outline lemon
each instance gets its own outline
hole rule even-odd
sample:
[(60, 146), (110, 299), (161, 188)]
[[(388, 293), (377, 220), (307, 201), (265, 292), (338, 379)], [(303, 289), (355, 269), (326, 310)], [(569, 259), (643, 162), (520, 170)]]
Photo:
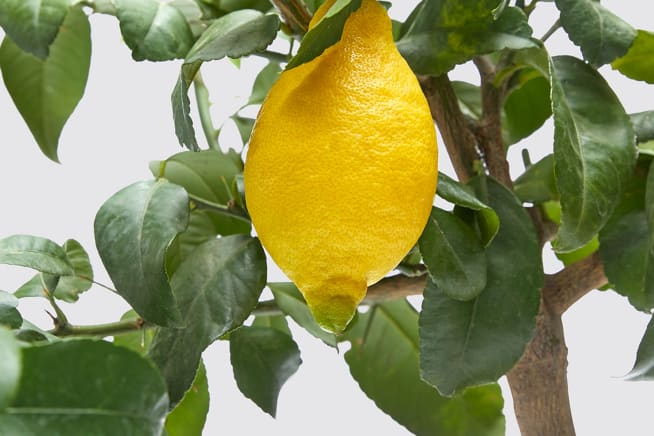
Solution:
[[(429, 216), (437, 182), (437, 150), (434, 126), (426, 100), (414, 75), (393, 44), (390, 20), (384, 8), (374, 0), (363, 0), (360, 8), (348, 17), (340, 40), (313, 60), (282, 73), (263, 103), (253, 130), (245, 165), (245, 195), (250, 216), (262, 243), (272, 258), (302, 292), (317, 322), (326, 330), (341, 333), (352, 318), (368, 287), (390, 272), (417, 241)], [(330, 1), (317, 11), (312, 26), (334, 2)]]

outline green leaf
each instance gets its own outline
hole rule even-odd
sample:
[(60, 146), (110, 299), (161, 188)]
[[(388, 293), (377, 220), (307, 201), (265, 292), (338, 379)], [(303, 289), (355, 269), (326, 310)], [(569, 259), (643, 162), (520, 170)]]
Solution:
[[(125, 347), (142, 355), (146, 355), (150, 347), (154, 334), (154, 329), (141, 329), (141, 330), (128, 333), (124, 333), (114, 336), (113, 340), (113, 344)], [(137, 319), (140, 316), (133, 310), (129, 310), (122, 315), (121, 320)]]
[(12, 329), (17, 329), (22, 326), (23, 320), (21, 315), (16, 308), (18, 305), (18, 300), (14, 295), (0, 290), (0, 330), (3, 326)]
[(268, 286), (272, 292), (276, 302), (280, 309), (294, 320), (297, 324), (305, 329), (313, 336), (321, 340), (326, 344), (335, 348), (337, 343), (336, 337), (333, 333), (325, 331), (318, 325), (310, 311), (301, 293), (293, 283), (269, 283)]
[(336, 0), (327, 12), (304, 36), (301, 44), (296, 55), (291, 59), (286, 68), (288, 70), (310, 61), (322, 54), (326, 49), (338, 42), (341, 38), (344, 26), (349, 16), (361, 6), (361, 0)]
[(102, 341), (86, 340), (73, 340), (25, 348), (22, 353), (23, 368), (17, 393), (7, 408), (0, 412), (0, 435), (34, 435), (38, 434), (111, 436), (116, 435), (160, 435), (168, 404), (164, 382), (151, 363), (132, 351)]
[(420, 251), (431, 277), (443, 292), (453, 299), (465, 301), (475, 297), (486, 287), (486, 258), (481, 243), (471, 228), (462, 220), (455, 215), (434, 207), (426, 226), (419, 240)]
[(132, 58), (137, 61), (147, 60), (154, 61), (163, 61), (184, 58), (193, 44), (193, 36), (185, 17), (178, 9), (165, 3), (161, 3), (157, 0), (115, 0), (116, 15), (120, 23), (121, 32), (125, 42), (132, 51)]
[(184, 78), (181, 71), (171, 95), (171, 100), (175, 130), (176, 135), (181, 146), (188, 148), (189, 150), (196, 151), (200, 150), (195, 135), (192, 118), (190, 116), (190, 100), (188, 96), (189, 84)]
[(581, 60), (568, 56), (552, 58), (551, 66), (553, 111), (555, 124), (554, 141), (555, 175), (561, 197), (562, 215), (561, 225), (553, 245), (554, 249), (559, 252), (571, 251), (588, 243), (605, 224), (619, 201), (634, 168), (636, 155), (632, 125), (619, 100), (599, 73)]
[(654, 380), (654, 317), (652, 317), (649, 322), (638, 349), (633, 369), (625, 376), (625, 379), (635, 381), (650, 381)]
[(2, 411), (6, 406), (10, 404), (17, 390), (21, 373), (21, 352), (13, 333), (0, 325), (0, 356), (3, 356), (0, 360), (0, 374), (3, 374), (0, 378), (0, 423), (2, 419)]
[(210, 399), (205, 365), (201, 362), (191, 388), (187, 391), (182, 400), (170, 413), (166, 418), (165, 429), (167, 436), (202, 436), (202, 431), (204, 427), (208, 412)]
[(581, 48), (584, 59), (596, 66), (601, 66), (625, 55), (636, 37), (636, 30), (626, 22), (603, 7), (597, 0), (556, 0), (556, 5), (560, 12), (560, 20), (563, 27), (572, 41)]
[(654, 306), (654, 205), (654, 167), (650, 165), (649, 174), (647, 180), (637, 172), (628, 186), (621, 202), (608, 222), (599, 234), (600, 252), (606, 275), (616, 292), (628, 297), (630, 303), (639, 310), (649, 313)]
[(478, 55), (498, 51), (506, 48), (513, 49), (523, 49), (537, 46), (531, 39), (531, 29), (523, 12), (517, 8), (510, 7), (505, 9), (497, 20), (492, 13), (502, 1), (496, 0), (423, 0), (416, 8), (404, 26), (401, 39), (396, 43), (400, 52), (417, 74), (439, 75), (448, 71), (456, 65), (467, 61)]
[(352, 375), (363, 391), (382, 410), (413, 433), (419, 435), (476, 436), (504, 436), (504, 418), (502, 414), (503, 400), (499, 386), (495, 384), (466, 390), (462, 395), (449, 399), (443, 397), (420, 378), (419, 365), (418, 314), (404, 299), (372, 307), (366, 314), (360, 314), (359, 320), (346, 335), (352, 346), (345, 356)]
[(281, 68), (278, 62), (269, 62), (259, 73), (255, 79), (251, 94), (248, 100), (248, 105), (254, 105), (263, 103), (264, 100), (273, 84), (275, 83), (281, 72)]
[(533, 69), (521, 71), (517, 79), (521, 81), (520, 85), (513, 88), (504, 101), (504, 116), (503, 130), (506, 134), (505, 145), (511, 145), (530, 135), (542, 126), (552, 114), (550, 98), (550, 86), (549, 79), (539, 74), (535, 75)]
[(69, 275), (73, 273), (73, 268), (63, 248), (51, 240), (39, 237), (27, 235), (13, 235), (0, 240), (0, 264), (7, 264), (21, 266), (31, 268), (43, 272), (56, 275)]
[(458, 206), (475, 211), (481, 227), (482, 239), (485, 247), (489, 244), (498, 232), (500, 223), (496, 212), (486, 204), (478, 199), (470, 189), (444, 174), (439, 172), (437, 190), (437, 194), (444, 199)]
[(287, 335), (292, 337), (292, 333), (290, 329), (285, 315), (275, 315), (273, 316), (259, 315), (255, 317), (251, 327), (257, 327), (270, 328), (275, 329)]
[(231, 117), (234, 122), (237, 128), (243, 144), (246, 144), (249, 140), (255, 123), (255, 119), (242, 117), (236, 114)]
[(181, 69), (180, 76), (176, 84), (171, 97), (176, 134), (181, 145), (195, 151), (199, 150), (190, 113), (190, 101), (188, 97), (188, 89), (203, 61), (220, 59), (224, 57), (237, 58), (262, 50), (270, 44), (275, 38), (280, 25), (279, 18), (275, 15), (264, 15), (257, 11), (251, 10), (238, 10), (215, 20), (203, 33), (188, 52)]
[(244, 235), (236, 235), (209, 241), (197, 247), (183, 262), (172, 277), (171, 284), (186, 326), (180, 329), (162, 328), (157, 331), (149, 352), (150, 357), (159, 367), (167, 382), (171, 403), (179, 402), (191, 384), (200, 361), (201, 354), (207, 346), (220, 337), (242, 324), (255, 307), (266, 280), (266, 261), (264, 253), (258, 240)]
[(627, 53), (612, 62), (612, 68), (619, 71), (626, 76), (635, 80), (640, 80), (654, 85), (654, 60), (652, 54), (654, 51), (654, 33), (642, 30), (638, 30), (637, 35)]
[(636, 135), (636, 139), (637, 143), (641, 143), (650, 141), (654, 140), (654, 111), (647, 111), (629, 115)]
[(49, 53), (49, 48), (55, 39), (66, 16), (70, 4), (70, 0), (33, 0), (29, 1), (23, 0), (3, 0), (0, 4), (0, 25), (6, 33), (19, 48), (43, 60), (47, 58)]
[(265, 412), (275, 417), (279, 393), (284, 384), (297, 370), (301, 363), (300, 352), (296, 343), (290, 336), (274, 328), (258, 327), (242, 327), (230, 334), (230, 348), (231, 360), (235, 379), (240, 390), (245, 396), (253, 401)]
[(102, 261), (118, 292), (143, 318), (158, 325), (170, 326), (179, 324), (180, 314), (175, 302), (164, 268), (165, 250), (175, 236), (186, 228), (188, 220), (188, 198), (185, 190), (181, 187), (163, 180), (134, 183), (115, 194), (103, 204), (96, 216), (94, 225), (96, 245)]
[(71, 8), (61, 26), (61, 30), (50, 47), (50, 53), (47, 59), (41, 60), (23, 51), (6, 37), (0, 47), (0, 67), (6, 87), (14, 102), (43, 153), (53, 161), (58, 161), (57, 149), (61, 132), (67, 120), (83, 96), (88, 76), (91, 52), (90, 26), (86, 14), (79, 8)]
[(275, 38), (280, 25), (278, 15), (266, 15), (254, 10), (239, 10), (228, 14), (214, 21), (195, 43), (186, 56), (183, 67), (184, 78), (189, 84), (196, 72), (188, 66), (200, 61), (204, 62), (222, 59), (223, 57), (238, 58), (265, 49)]
[(557, 200), (560, 198), (556, 184), (554, 168), (554, 155), (550, 154), (531, 166), (520, 176), (514, 181), (514, 191), (517, 197), (523, 202), (540, 203)]
[(512, 193), (495, 180), (477, 178), (472, 183), (480, 190), (486, 182), (489, 205), (498, 213), (501, 225), (498, 233), (486, 250), (487, 264), (487, 286), (479, 296), (473, 300), (464, 302), (454, 300), (447, 296), (434, 282), (430, 281), (425, 290), (420, 322), (421, 372), (423, 379), (432, 384), (444, 395), (451, 395), (467, 387), (495, 381), (509, 370), (520, 358), (527, 343), (531, 340), (539, 307), (540, 295), (539, 291), (544, 281), (540, 250), (536, 234), (529, 216)]

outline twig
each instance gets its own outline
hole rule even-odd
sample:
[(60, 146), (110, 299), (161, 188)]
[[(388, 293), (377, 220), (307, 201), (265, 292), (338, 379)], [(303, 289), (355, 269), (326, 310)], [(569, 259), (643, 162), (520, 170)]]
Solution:
[(284, 22), (296, 33), (300, 33), (303, 34), (307, 32), (311, 16), (303, 1), (299, 0), (270, 0), (277, 8), (279, 10)]
[(227, 216), (236, 218), (242, 221), (250, 222), (250, 218), (246, 211), (237, 205), (235, 201), (231, 200), (225, 205), (212, 202), (189, 193), (189, 199), (193, 202), (194, 206), (200, 209), (207, 209)]
[(128, 333), (150, 327), (142, 318), (139, 317), (111, 323), (85, 326), (78, 326), (69, 324), (58, 326), (48, 332), (58, 337), (75, 336), (97, 336), (101, 337), (112, 336)]
[(541, 38), (541, 41), (544, 42), (548, 39), (560, 28), (561, 28), (561, 23), (559, 18), (546, 32)]
[(197, 71), (193, 80), (194, 88), (198, 110), (204, 134), (210, 149), (217, 150), (221, 150), (217, 140), (217, 134), (218, 132), (215, 128), (211, 116), (210, 109), (209, 92), (204, 82), (200, 71)]

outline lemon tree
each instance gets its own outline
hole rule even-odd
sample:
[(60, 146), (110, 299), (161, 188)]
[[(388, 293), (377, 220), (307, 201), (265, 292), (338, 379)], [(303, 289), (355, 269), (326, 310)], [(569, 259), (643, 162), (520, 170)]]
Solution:
[[(177, 61), (179, 75), (161, 91), (170, 95), (172, 136), (169, 158), (150, 162), (150, 180), (124, 180), (125, 187), (101, 202), (92, 224), (101, 265), (92, 265), (86, 248), (76, 240), (54, 241), (44, 229), (39, 236), (0, 234), (0, 264), (33, 269), (34, 277), (16, 289), (0, 293), (0, 435), (201, 435), (209, 408), (209, 382), (201, 355), (218, 340), (227, 341), (236, 384), (262, 411), (275, 417), (282, 386), (302, 367), (301, 348), (293, 335), (302, 330), (340, 353), (354, 380), (376, 406), (415, 435), (504, 435), (504, 401), (497, 379), (507, 376), (519, 425), (523, 435), (573, 435), (575, 431), (568, 393), (567, 352), (561, 316), (586, 293), (599, 289), (624, 295), (635, 310), (649, 314), (654, 307), (654, 110), (629, 114), (605, 78), (610, 70), (642, 85), (654, 83), (652, 29), (637, 29), (598, 2), (589, 0), (423, 0), (401, 21), (390, 20), (388, 12), (402, 3), (371, 0), (45, 0), (0, 2), (0, 68), (6, 89), (45, 158), (58, 162), (63, 128), (84, 95), (91, 57), (91, 14), (114, 16), (134, 61)], [(250, 56), (268, 60), (255, 79), (246, 105), (226, 120), (237, 128), (243, 144), (226, 143), (210, 110), (211, 89), (202, 78), (203, 64), (228, 57), (236, 63)], [(80, 325), (70, 321), (66, 309), (94, 285), (119, 294), (132, 309), (113, 323)], [(651, 380), (654, 376), (654, 320), (643, 333), (628, 380)], [(50, 307), (52, 326), (35, 325), (20, 308), (23, 298), (42, 298)], [(546, 123), (554, 127), (549, 148), (534, 149), (526, 140)], [(542, 35), (531, 30), (540, 8), (555, 9), (556, 18)], [(579, 48), (577, 57), (550, 50), (550, 36), (557, 34)], [(557, 256), (564, 267), (554, 274), (544, 273), (545, 257)], [(459, 65), (477, 69), (479, 82), (460, 81)], [(267, 269), (274, 261), (289, 280), (271, 283)], [(113, 283), (99, 285), (93, 277), (103, 267)], [(2, 214), (21, 214), (14, 207)]]

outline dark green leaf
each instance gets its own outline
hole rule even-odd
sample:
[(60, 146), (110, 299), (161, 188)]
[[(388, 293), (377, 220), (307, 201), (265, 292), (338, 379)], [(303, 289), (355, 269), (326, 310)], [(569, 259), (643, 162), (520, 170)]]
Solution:
[(654, 167), (650, 167), (647, 183), (637, 172), (628, 186), (621, 202), (608, 222), (599, 234), (600, 246), (600, 253), (604, 266), (607, 278), (617, 292), (628, 297), (630, 302), (635, 308), (649, 313), (654, 306), (654, 216), (652, 203), (654, 202)]
[(346, 22), (349, 16), (361, 6), (361, 0), (336, 0), (327, 12), (304, 36), (300, 47), (297, 53), (288, 64), (286, 70), (293, 68), (310, 61), (322, 54), (324, 50), (336, 43), (340, 40)]
[(196, 151), (200, 150), (195, 135), (195, 131), (193, 126), (193, 122), (190, 116), (190, 101), (188, 94), (189, 85), (184, 79), (181, 71), (171, 95), (171, 101), (176, 135), (180, 144), (190, 150)]
[(497, 233), (500, 225), (498, 217), (495, 211), (477, 198), (470, 188), (463, 185), (444, 174), (439, 172), (437, 190), (438, 195), (449, 202), (461, 207), (475, 211), (481, 228), (482, 240), (485, 246), (490, 243)]
[[(17, 309), (18, 304), (18, 300), (14, 295), (0, 290), (0, 330), (3, 326), (12, 329), (16, 329), (20, 328), (23, 322), (22, 316), (20, 314)], [(2, 396), (0, 393), (0, 399)]]
[(259, 72), (254, 82), (251, 94), (248, 100), (248, 105), (262, 104), (270, 89), (277, 79), (281, 71), (280, 65), (276, 62), (271, 62)]
[(541, 203), (559, 199), (558, 189), (557, 189), (554, 170), (554, 155), (548, 155), (535, 164), (531, 165), (522, 175), (515, 180), (514, 185), (514, 191), (517, 196), (522, 202)]
[(465, 301), (475, 297), (486, 287), (486, 258), (481, 243), (473, 231), (463, 220), (452, 214), (434, 207), (427, 224), (420, 238), (420, 251), (431, 277), (445, 294), (454, 299)]
[(236, 382), (242, 393), (253, 401), (264, 411), (274, 417), (276, 412), (279, 393), (284, 384), (297, 370), (301, 363), (300, 352), (296, 343), (290, 336), (274, 328), (258, 327), (242, 327), (230, 334), (230, 347), (231, 361)]
[[(145, 355), (149, 349), (154, 335), (154, 329), (141, 329), (141, 330), (114, 336), (113, 344), (125, 347), (137, 352), (142, 355)], [(130, 310), (122, 315), (121, 320), (137, 319), (139, 316), (134, 310)]]
[(90, 63), (91, 49), (90, 28), (87, 16), (80, 8), (71, 8), (61, 26), (61, 30), (50, 47), (50, 53), (46, 60), (42, 60), (22, 51), (10, 39), (5, 38), (0, 49), (0, 66), (5, 84), (15, 104), (44, 154), (54, 161), (58, 161), (57, 151), (60, 134), (67, 120), (84, 94)]
[(631, 113), (630, 117), (636, 136), (637, 143), (641, 143), (646, 142), (654, 140), (654, 111), (648, 111), (644, 112), (632, 114)]
[(624, 377), (628, 380), (639, 381), (650, 381), (654, 380), (654, 316), (648, 324), (644, 335), (641, 341), (637, 352), (636, 359), (633, 369)]
[(523, 12), (517, 8), (506, 8), (496, 21), (492, 11), (502, 2), (497, 0), (423, 0), (418, 6), (404, 26), (401, 39), (397, 43), (397, 47), (414, 71), (419, 74), (439, 75), (448, 71), (456, 65), (467, 61), (478, 55), (506, 49), (522, 49), (537, 46), (531, 39), (531, 29)]
[(555, 124), (554, 143), (555, 175), (561, 199), (562, 215), (560, 228), (553, 246), (557, 252), (571, 251), (588, 243), (605, 224), (619, 201), (634, 168), (636, 153), (632, 125), (619, 100), (599, 73), (581, 60), (568, 56), (552, 58), (551, 66), (553, 111)]
[(160, 435), (168, 404), (164, 382), (151, 363), (134, 352), (102, 341), (84, 340), (71, 340), (23, 349), (23, 368), (16, 396), (5, 410), (0, 413), (0, 435), (87, 435), (102, 436), (127, 435), (132, 436)]
[[(195, 43), (187, 55), (184, 62), (185, 66), (200, 61), (218, 60), (224, 57), (238, 58), (264, 49), (272, 42), (276, 35), (280, 25), (279, 18), (275, 15), (265, 15), (255, 10), (239, 10), (228, 14), (214, 21)], [(189, 74), (185, 72), (184, 77), (188, 84), (195, 74)]]
[(241, 325), (256, 305), (266, 279), (266, 262), (264, 253), (258, 240), (245, 235), (236, 235), (209, 241), (197, 247), (183, 262), (172, 277), (171, 283), (186, 326), (181, 329), (161, 328), (155, 335), (149, 354), (152, 359), (159, 367), (167, 382), (172, 403), (179, 402), (191, 384), (199, 364), (202, 353), (207, 346), (226, 333)]
[(202, 431), (208, 414), (210, 399), (205, 365), (201, 362), (191, 388), (187, 391), (182, 400), (171, 412), (166, 418), (165, 429), (167, 436), (202, 436)]
[(524, 70), (519, 76), (519, 80), (525, 80), (517, 86), (513, 88), (504, 101), (504, 110), (505, 118), (502, 131), (506, 132), (505, 145), (511, 145), (530, 135), (542, 126), (552, 114), (550, 98), (550, 88), (549, 79), (539, 74), (534, 76), (534, 70)]
[(262, 12), (266, 12), (272, 8), (270, 0), (208, 0), (219, 4), (221, 10), (228, 12), (232, 12), (239, 9), (251, 9), (258, 10)]
[(27, 235), (15, 235), (0, 240), (0, 264), (7, 264), (21, 266), (31, 268), (43, 272), (58, 275), (69, 275), (73, 273), (73, 268), (63, 248), (51, 240), (39, 237)]
[(467, 390), (461, 395), (451, 399), (445, 398), (420, 378), (419, 367), (418, 313), (405, 301), (400, 300), (375, 306), (366, 313), (361, 315), (357, 323), (346, 335), (353, 347), (344, 355), (352, 375), (363, 391), (382, 410), (417, 435), (480, 436), (504, 436), (503, 398), (497, 384)]
[(636, 80), (640, 80), (654, 85), (654, 33), (638, 29), (638, 33), (629, 50), (624, 56), (614, 60), (611, 66), (626, 76)]
[(451, 299), (430, 280), (427, 286), (420, 317), (421, 361), (422, 377), (437, 388), (444, 395), (451, 395), (465, 388), (494, 381), (507, 372), (520, 358), (527, 343), (531, 340), (540, 299), (539, 291), (544, 281), (539, 244), (530, 218), (513, 194), (493, 179), (477, 178), (472, 183), (479, 189), (485, 182), (490, 206), (498, 213), (501, 225), (498, 233), (486, 250), (488, 266), (487, 273), (487, 286), (475, 300), (464, 302)]
[(142, 317), (155, 324), (169, 326), (179, 324), (180, 314), (175, 302), (164, 268), (165, 250), (175, 236), (186, 228), (188, 221), (188, 199), (185, 189), (160, 178), (158, 181), (137, 182), (121, 190), (106, 201), (97, 213), (94, 224), (96, 245), (103, 263), (117, 290)]
[(0, 25), (6, 33), (20, 49), (42, 59), (47, 58), (50, 46), (55, 39), (69, 9), (70, 0), (44, 0), (36, 1), (14, 0), (3, 0), (0, 4)]
[(560, 22), (572, 41), (579, 46), (585, 59), (592, 64), (598, 66), (611, 62), (615, 59), (625, 55), (636, 37), (636, 30), (626, 22), (603, 7), (597, 0), (556, 0), (556, 6), (561, 11)]
[(287, 335), (293, 337), (290, 329), (285, 315), (275, 315), (273, 316), (256, 316), (252, 324), (252, 327), (257, 327), (270, 328), (275, 329)]
[(337, 341), (336, 337), (333, 333), (325, 331), (318, 325), (310, 311), (301, 293), (293, 283), (269, 283), (268, 286), (272, 292), (277, 304), (283, 312), (287, 314), (299, 325), (304, 328), (312, 335), (332, 347), (336, 347)]
[(17, 390), (21, 373), (21, 352), (13, 333), (0, 325), (0, 356), (3, 356), (0, 360), (0, 422), (2, 421), (1, 412), (6, 406), (10, 404)]
[(162, 3), (157, 0), (115, 0), (116, 10), (116, 15), (120, 23), (121, 32), (126, 43), (132, 51), (133, 60), (165, 61), (185, 57), (193, 43), (193, 36), (185, 17), (178, 9), (166, 3)]

